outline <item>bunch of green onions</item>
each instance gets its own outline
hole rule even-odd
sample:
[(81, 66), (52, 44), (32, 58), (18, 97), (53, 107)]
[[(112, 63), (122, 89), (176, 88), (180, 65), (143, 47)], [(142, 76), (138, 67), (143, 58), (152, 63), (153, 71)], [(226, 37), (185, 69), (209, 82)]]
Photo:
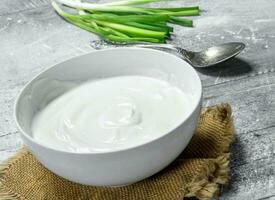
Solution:
[(139, 41), (157, 43), (165, 43), (170, 36), (171, 32), (173, 32), (173, 27), (169, 26), (169, 23), (171, 23), (189, 27), (193, 27), (193, 21), (182, 17), (183, 16), (192, 16), (199, 15), (199, 7), (162, 8), (157, 8), (139, 7), (138, 5), (161, 1), (166, 1), (164, 0), (121, 0), (109, 3), (103, 3), (99, 4), (84, 2), (79, 1), (81, 0), (56, 0), (61, 4), (68, 7), (76, 9), (79, 13), (74, 14), (66, 12), (55, 2), (52, 2), (52, 4), (58, 14), (71, 23), (81, 28), (96, 34), (108, 41), (113, 42), (137, 42)]

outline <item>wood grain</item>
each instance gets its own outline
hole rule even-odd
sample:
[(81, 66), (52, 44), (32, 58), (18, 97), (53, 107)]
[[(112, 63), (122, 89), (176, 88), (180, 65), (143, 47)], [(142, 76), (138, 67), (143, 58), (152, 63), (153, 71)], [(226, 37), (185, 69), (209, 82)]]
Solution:
[(45, 6), (49, 4), (50, 0), (30, 0), (26, 1), (18, 0), (1, 0), (0, 9), (0, 16), (3, 16), (12, 14), (19, 13), (23, 11), (34, 9), (36, 8)]

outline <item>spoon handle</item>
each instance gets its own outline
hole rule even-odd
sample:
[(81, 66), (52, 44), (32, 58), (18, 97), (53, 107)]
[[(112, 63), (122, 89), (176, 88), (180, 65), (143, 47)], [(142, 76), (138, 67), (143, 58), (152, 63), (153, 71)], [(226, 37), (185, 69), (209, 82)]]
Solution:
[(135, 47), (148, 48), (165, 51), (165, 52), (174, 53), (182, 59), (188, 62), (192, 65), (189, 58), (190, 58), (190, 54), (193, 53), (179, 47), (176, 47), (171, 44), (155, 44), (143, 42), (133, 43), (113, 43), (107, 42), (103, 40), (95, 40), (90, 42), (91, 47), (97, 50), (99, 50), (108, 48), (121, 47)]
[(143, 42), (133, 43), (113, 43), (107, 42), (103, 40), (95, 40), (90, 42), (91, 47), (97, 50), (109, 48), (114, 47), (136, 47), (149, 48), (153, 48), (167, 50), (173, 50), (178, 51), (178, 48), (170, 44), (155, 44)]

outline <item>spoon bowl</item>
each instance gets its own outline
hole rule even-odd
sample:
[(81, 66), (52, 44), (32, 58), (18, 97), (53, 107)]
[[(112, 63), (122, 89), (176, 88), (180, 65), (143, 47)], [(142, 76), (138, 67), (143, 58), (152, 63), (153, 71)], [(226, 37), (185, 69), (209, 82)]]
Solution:
[(211, 47), (206, 49), (199, 52), (195, 52), (187, 51), (185, 53), (186, 61), (187, 61), (194, 67), (198, 67), (200, 68), (212, 66), (221, 63), (234, 57), (240, 53), (245, 47), (246, 46), (242, 43), (233, 42), (231, 43), (227, 43), (216, 46)]

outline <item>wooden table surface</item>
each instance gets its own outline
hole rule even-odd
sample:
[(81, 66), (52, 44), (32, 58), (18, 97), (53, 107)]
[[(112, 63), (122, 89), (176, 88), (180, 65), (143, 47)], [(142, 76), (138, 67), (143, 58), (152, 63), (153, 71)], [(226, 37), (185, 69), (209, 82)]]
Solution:
[[(196, 50), (219, 43), (234, 41), (240, 41), (246, 43), (246, 49), (235, 59), (227, 63), (208, 69), (198, 71), (203, 84), (204, 98), (204, 105), (214, 105), (225, 101), (232, 105), (236, 132), (236, 138), (232, 147), (231, 176), (231, 183), (224, 189), (221, 199), (266, 199), (271, 200), (275, 198), (275, 87), (275, 0), (188, 0), (168, 3), (172, 6), (199, 5), (203, 10), (201, 16), (195, 18), (195, 28), (187, 28), (176, 26), (175, 31), (176, 35), (171, 43), (190, 49)], [(0, 9), (0, 102), (1, 109), (0, 114), (0, 163), (12, 155), (23, 145), (13, 119), (13, 106), (15, 98), (22, 86), (34, 76), (49, 66), (72, 57), (92, 51), (89, 42), (97, 38), (92, 34), (71, 25), (59, 18), (53, 10), (48, 0), (1, 0)]]

